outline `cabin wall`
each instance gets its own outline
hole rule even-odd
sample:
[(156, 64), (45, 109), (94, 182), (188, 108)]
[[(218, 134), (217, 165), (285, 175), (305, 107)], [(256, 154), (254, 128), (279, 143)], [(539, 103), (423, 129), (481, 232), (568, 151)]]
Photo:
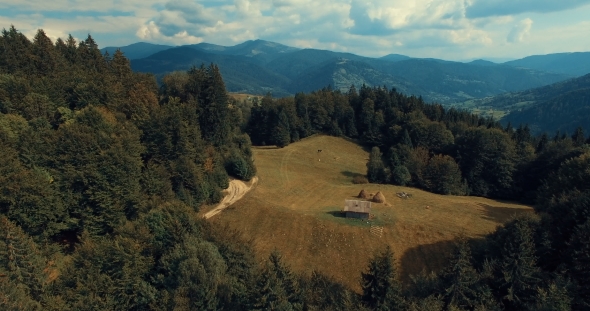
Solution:
[(363, 219), (367, 219), (369, 218), (369, 214), (367, 213), (359, 213), (347, 211), (344, 213), (346, 214), (346, 218), (352, 218)]

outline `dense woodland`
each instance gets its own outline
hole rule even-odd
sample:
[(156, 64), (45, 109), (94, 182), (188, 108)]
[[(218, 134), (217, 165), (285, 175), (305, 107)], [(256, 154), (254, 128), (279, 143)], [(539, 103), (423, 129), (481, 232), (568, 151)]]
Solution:
[[(12, 27), (0, 35), (0, 268), (0, 310), (579, 310), (590, 309), (590, 149), (581, 128), (571, 136), (561, 134), (532, 136), (527, 126), (503, 127), (497, 122), (404, 95), (393, 89), (364, 87), (344, 93), (328, 89), (277, 100), (269, 96), (255, 102), (235, 102), (229, 98), (217, 66), (211, 65), (168, 74), (159, 86), (152, 75), (133, 73), (123, 53), (101, 54), (91, 36), (77, 43), (73, 37), (53, 42), (40, 29), (32, 41)], [(460, 239), (443, 272), (413, 276), (411, 283), (401, 284), (391, 249), (374, 255), (359, 278), (363, 291), (357, 294), (319, 271), (304, 276), (293, 273), (276, 251), (264, 262), (256, 262), (250, 243), (232, 229), (215, 227), (195, 216), (202, 204), (218, 202), (230, 176), (248, 181), (256, 174), (250, 144), (284, 146), (317, 132), (354, 139), (371, 150), (366, 175), (371, 182), (407, 185), (443, 194), (462, 194), (521, 200), (535, 204), (537, 215), (515, 219), (484, 238), (476, 240)]]

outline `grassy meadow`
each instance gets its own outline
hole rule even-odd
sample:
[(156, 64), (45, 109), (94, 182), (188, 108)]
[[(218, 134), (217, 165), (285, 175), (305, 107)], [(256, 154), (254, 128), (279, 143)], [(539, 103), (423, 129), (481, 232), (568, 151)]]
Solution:
[[(210, 219), (214, 224), (225, 225), (242, 232), (246, 238), (253, 240), (255, 249), (261, 260), (265, 260), (273, 249), (279, 250), (292, 269), (299, 272), (319, 270), (359, 291), (360, 274), (367, 265), (369, 258), (388, 244), (392, 247), (401, 270), (402, 279), (407, 281), (410, 274), (440, 269), (446, 262), (446, 256), (458, 236), (481, 237), (490, 232), (516, 214), (533, 212), (528, 206), (476, 197), (446, 196), (434, 194), (413, 188), (374, 184), (356, 185), (351, 182), (355, 175), (366, 173), (367, 152), (354, 143), (341, 138), (326, 136), (313, 136), (281, 149), (270, 147), (253, 148), (255, 162), (258, 169), (259, 184), (239, 201), (218, 215)], [(382, 192), (386, 198), (386, 204), (372, 204), (373, 220), (357, 220), (342, 218), (340, 211), (343, 207), (345, 199), (353, 199), (363, 188), (370, 193)], [(396, 193), (403, 191), (413, 195), (408, 199), (397, 198)]]

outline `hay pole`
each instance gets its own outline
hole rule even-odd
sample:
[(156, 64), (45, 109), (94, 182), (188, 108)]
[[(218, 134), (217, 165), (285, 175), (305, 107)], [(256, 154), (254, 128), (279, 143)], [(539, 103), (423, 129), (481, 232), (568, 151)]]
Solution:
[(377, 237), (382, 237), (383, 233), (383, 228), (384, 227), (380, 226), (371, 225), (370, 232), (374, 235), (379, 236)]

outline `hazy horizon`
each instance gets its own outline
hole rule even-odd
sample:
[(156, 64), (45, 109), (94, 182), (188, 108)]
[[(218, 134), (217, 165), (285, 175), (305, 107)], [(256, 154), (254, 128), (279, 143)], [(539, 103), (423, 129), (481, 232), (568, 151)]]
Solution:
[(181, 45), (204, 42), (228, 46), (254, 39), (261, 39), (299, 48), (312, 48), (352, 53), (370, 57), (379, 57), (389, 54), (399, 54), (422, 58), (435, 58), (458, 61), (481, 59), (516, 59), (528, 56), (565, 52), (577, 52), (590, 51), (590, 39), (587, 35), (590, 28), (590, 0), (539, 1), (527, 0), (445, 0), (391, 1), (328, 0), (321, 2), (306, 0), (277, 0), (267, 1), (227, 0), (218, 1), (172, 0), (167, 2), (130, 0), (123, 3), (112, 0), (98, 2), (62, 0), (40, 3), (32, 0), (0, 1), (0, 21), (4, 29), (12, 25), (31, 38), (40, 27), (54, 40), (71, 34), (81, 40), (89, 33), (95, 38), (101, 47), (124, 46), (140, 41), (158, 44)]

